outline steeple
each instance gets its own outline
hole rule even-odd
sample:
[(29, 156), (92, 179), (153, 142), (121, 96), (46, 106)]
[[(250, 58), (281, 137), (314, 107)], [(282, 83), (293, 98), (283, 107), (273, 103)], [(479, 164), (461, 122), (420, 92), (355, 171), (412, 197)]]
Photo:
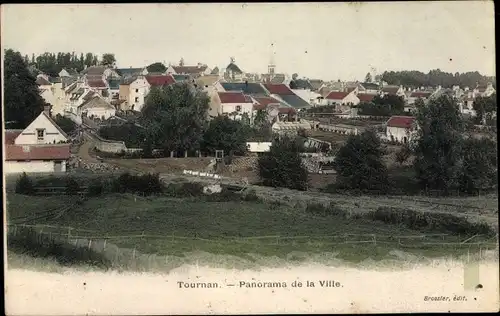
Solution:
[(275, 54), (273, 49), (271, 52), (270, 59), (268, 67), (268, 73), (271, 77), (274, 76), (275, 72), (276, 64), (275, 66), (274, 54)]

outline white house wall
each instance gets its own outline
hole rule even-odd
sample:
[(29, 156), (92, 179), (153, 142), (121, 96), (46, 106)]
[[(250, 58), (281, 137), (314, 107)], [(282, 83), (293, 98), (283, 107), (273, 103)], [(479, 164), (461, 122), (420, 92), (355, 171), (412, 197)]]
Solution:
[[(234, 112), (238, 113), (238, 115), (242, 115), (243, 113), (247, 113), (250, 118), (252, 117), (253, 108), (253, 104), (251, 103), (222, 103), (221, 106), (221, 113), (226, 114), (230, 114)], [(236, 110), (237, 106), (240, 106), (242, 110), (238, 111)]]
[[(4, 170), (6, 174), (14, 174), (26, 172), (27, 173), (44, 173), (46, 172), (50, 173), (55, 171), (55, 161), (51, 160), (43, 161), (45, 160), (37, 160), (35, 161), (5, 161)], [(62, 168), (61, 172), (66, 172), (66, 161), (63, 160), (61, 168)]]
[(149, 84), (145, 78), (139, 78), (130, 84), (129, 97), (129, 107), (136, 111), (141, 111), (144, 105), (146, 96), (150, 88)]
[(94, 116), (95, 117), (100, 118), (104, 117), (104, 119), (108, 119), (111, 117), (115, 116), (116, 112), (116, 110), (115, 109), (99, 108), (90, 108), (83, 111), (86, 112), (88, 117)]
[[(60, 133), (58, 129), (43, 115), (39, 115), (15, 140), (15, 145), (41, 144), (49, 144), (58, 143), (61, 141), (67, 141), (66, 137)], [(37, 129), (45, 129), (44, 141), (37, 141)]]
[(404, 138), (406, 137), (407, 141), (409, 141), (411, 137), (411, 133), (407, 129), (398, 127), (389, 127), (388, 125), (386, 132), (387, 139), (390, 140), (394, 139), (396, 141), (400, 142), (404, 142)]

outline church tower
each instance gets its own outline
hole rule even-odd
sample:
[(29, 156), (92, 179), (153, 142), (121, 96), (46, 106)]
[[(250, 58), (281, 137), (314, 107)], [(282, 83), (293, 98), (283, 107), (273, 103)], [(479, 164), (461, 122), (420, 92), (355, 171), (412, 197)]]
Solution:
[(268, 69), (268, 73), (271, 79), (273, 78), (275, 74), (276, 66), (274, 58), (274, 54), (275, 54), (273, 46), (275, 45), (271, 44), (270, 60), (269, 62)]

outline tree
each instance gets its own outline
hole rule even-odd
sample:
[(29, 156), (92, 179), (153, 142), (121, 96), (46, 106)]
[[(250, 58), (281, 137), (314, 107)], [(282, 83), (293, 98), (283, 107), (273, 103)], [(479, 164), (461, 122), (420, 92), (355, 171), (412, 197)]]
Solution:
[(4, 117), (5, 123), (12, 122), (8, 127), (11, 128), (25, 128), (39, 115), (46, 103), (40, 95), (38, 86), (35, 81), (37, 80), (29, 71), (20, 53), (10, 49), (5, 51), (4, 60)]
[(206, 93), (194, 88), (190, 83), (182, 83), (159, 88), (155, 87), (148, 94), (139, 122), (142, 126), (146, 126), (149, 134), (153, 136), (155, 141), (156, 148), (162, 148), (165, 154), (175, 151), (199, 150), (203, 137), (203, 132), (207, 124), (207, 113), (209, 106), (209, 99)]
[(372, 77), (371, 73), (368, 72), (365, 77), (365, 82), (367, 83), (371, 83), (372, 81)]
[(297, 80), (298, 76), (297, 72), (296, 74), (295, 72), (292, 76), (292, 80)]
[(414, 165), (419, 183), (423, 189), (436, 189), (443, 190), (443, 193), (448, 193), (450, 189), (457, 187), (462, 170), (463, 160), (462, 153), (464, 125), (455, 100), (451, 97), (447, 95), (443, 95), (438, 98), (430, 100), (428, 104), (420, 106), (417, 110), (417, 123), (419, 127), (414, 146), (416, 156)]
[(239, 121), (232, 120), (225, 116), (218, 116), (210, 122), (208, 129), (205, 132), (203, 136), (203, 142), (202, 146), (203, 150), (213, 153), (217, 150), (224, 150), (224, 155), (230, 155), (233, 153), (244, 154), (246, 151), (246, 142), (250, 132), (250, 128)]
[(302, 161), (300, 154), (300, 144), (293, 139), (286, 137), (282, 137), (274, 140), (269, 152), (259, 157), (258, 160), (259, 174), (265, 186), (282, 187), (300, 190), (307, 190), (308, 184), (308, 172)]
[(106, 66), (112, 66), (116, 63), (116, 59), (114, 54), (108, 53), (106, 53), (102, 55), (101, 65)]
[(379, 138), (374, 131), (368, 130), (359, 135), (351, 135), (343, 147), (340, 148), (332, 165), (339, 175), (339, 183), (341, 187), (352, 189), (386, 192), (389, 187), (388, 174), (387, 169), (383, 161), (384, 152)]
[(152, 64), (148, 66), (147, 67), (147, 71), (150, 72), (164, 73), (167, 69), (167, 68), (164, 64), (160, 62), (157, 62)]
[(54, 119), (55, 123), (66, 133), (69, 134), (73, 133), (76, 129), (76, 123), (72, 120), (59, 114), (57, 114)]
[(498, 180), (497, 167), (498, 163), (497, 158), (497, 143), (494, 141), (486, 138), (476, 139), (471, 137), (464, 141), (463, 152), (464, 157), (462, 173), (459, 180), (460, 190), (467, 193), (474, 193), (479, 190), (490, 189), (495, 186)]
[(496, 93), (495, 93), (488, 97), (482, 97), (480, 96), (475, 99), (473, 103), (473, 109), (475, 110), (476, 114), (475, 120), (476, 124), (481, 124), (490, 123), (493, 117), (493, 113), (497, 112)]

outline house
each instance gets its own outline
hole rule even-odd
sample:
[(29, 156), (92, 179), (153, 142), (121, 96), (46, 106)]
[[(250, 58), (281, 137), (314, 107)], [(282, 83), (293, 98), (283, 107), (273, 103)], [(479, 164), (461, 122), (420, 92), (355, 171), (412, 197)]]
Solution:
[(111, 100), (115, 100), (119, 99), (120, 84), (122, 80), (115, 78), (108, 78), (107, 81), (107, 85), (109, 90), (110, 98)]
[(5, 130), (5, 157), (4, 172), (7, 174), (16, 174), (24, 172), (28, 173), (57, 172), (65, 172), (67, 163), (70, 157), (70, 145), (66, 143), (68, 141), (68, 137), (52, 119), (50, 116), (50, 106), (46, 106), (39, 116), (27, 127), (23, 130)]
[[(219, 76), (217, 75), (205, 75), (196, 79), (195, 82), (196, 85), (204, 90), (209, 88), (210, 87), (215, 86), (213, 85), (219, 81)], [(173, 75), (175, 79), (175, 77), (177, 75)]]
[(365, 102), (367, 103), (372, 102), (376, 95), (377, 97), (378, 95), (378, 94), (360, 93), (359, 92), (356, 96), (360, 101), (361, 102)]
[(421, 99), (425, 102), (429, 100), (429, 99), (433, 94), (432, 92), (420, 91), (414, 91), (410, 93), (407, 98), (407, 104), (410, 105), (414, 104), (416, 100)]
[(360, 85), (365, 89), (361, 89), (363, 90), (362, 93), (369, 94), (378, 94), (380, 90), (380, 86), (378, 84), (374, 83), (366, 82), (364, 82)]
[(122, 78), (125, 79), (137, 76), (144, 75), (142, 76), (148, 75), (148, 71), (146, 67), (140, 68), (135, 68), (129, 67), (131, 68), (120, 68), (116, 69), (116, 73)]
[(323, 98), (320, 94), (309, 89), (291, 89), (294, 94), (298, 96), (309, 104), (309, 105), (314, 106), (320, 105)]
[(395, 141), (403, 143), (407, 143), (414, 137), (416, 130), (416, 118), (411, 116), (393, 116), (386, 122), (386, 136), (388, 140)]
[(354, 90), (350, 92), (337, 92), (333, 91), (328, 94), (325, 99), (327, 105), (356, 105), (360, 103), (360, 99), (354, 94)]
[(55, 102), (53, 94), (52, 84), (49, 80), (48, 76), (44, 74), (39, 74), (36, 79), (36, 83), (39, 87), (39, 92), (42, 97), (45, 101), (46, 102), (50, 104), (54, 104)]
[(121, 105), (121, 110), (126, 110), (141, 111), (145, 103), (146, 97), (152, 87), (164, 86), (176, 83), (175, 80), (171, 75), (142, 76), (129, 78), (124, 80), (119, 89), (119, 100), (125, 100)]
[(212, 113), (216, 112), (216, 113), (221, 115), (225, 115), (236, 120), (241, 120), (243, 116), (242, 116), (245, 112), (251, 120), (249, 121), (253, 121), (253, 108), (254, 104), (251, 98), (247, 97), (241, 92), (217, 92), (218, 100), (215, 104), (213, 102), (210, 106)]
[(262, 85), (269, 91), (269, 95), (275, 98), (284, 102), (290, 106), (296, 109), (300, 109), (307, 108), (311, 107), (311, 104), (304, 100), (293, 92), (289, 87), (284, 84), (273, 84), (270, 83)]
[(269, 92), (265, 89), (263, 85), (259, 83), (250, 83), (246, 82), (242, 83), (224, 82), (220, 82), (220, 86), (223, 90), (219, 90), (220, 92), (227, 91), (242, 92), (249, 95), (256, 96), (268, 96)]
[(182, 74), (189, 75), (193, 78), (195, 78), (199, 77), (203, 75), (207, 75), (211, 74), (212, 71), (207, 65), (199, 63), (195, 66), (185, 66), (182, 62), (181, 64), (177, 66), (169, 65), (165, 73), (166, 74), (172, 75), (177, 74)]
[[(184, 74), (172, 74), (171, 76), (173, 77), (176, 82), (181, 82), (192, 81), (192, 79), (190, 75)], [(154, 74), (149, 74), (152, 75)]]
[(235, 59), (233, 58), (232, 57), (230, 62), (226, 68), (224, 74), (224, 80), (228, 82), (242, 82), (244, 78), (244, 74), (242, 70), (235, 64)]
[(279, 120), (280, 121), (294, 121), (296, 116), (297, 112), (294, 108), (280, 100), (276, 99), (272, 97), (254, 97), (253, 99), (257, 102), (254, 105), (254, 115), (256, 115), (259, 110), (266, 110), (271, 121)]
[(484, 97), (488, 97), (495, 93), (496, 91), (493, 87), (492, 83), (488, 83), (487, 85), (480, 85), (475, 88), (477, 89), (474, 89), (474, 94), (477, 95)]
[(380, 91), (381, 95), (394, 95), (402, 97), (405, 97), (405, 92), (402, 86), (384, 86)]
[(92, 66), (84, 69), (81, 73), (81, 75), (85, 75), (93, 77), (102, 77), (103, 81), (111, 77), (115, 78), (120, 76), (117, 71), (118, 70), (105, 66)]
[(78, 72), (73, 68), (67, 68), (69, 69), (64, 68), (59, 72), (58, 76), (61, 77), (73, 77), (78, 76)]
[(109, 85), (106, 77), (86, 75), (83, 76), (84, 87), (85, 85), (88, 89), (93, 91), (105, 98), (111, 99), (111, 97), (109, 89)]
[(52, 97), (52, 102), (47, 102), (52, 105), (52, 112), (50, 112), (54, 115), (61, 114), (59, 115), (64, 115), (65, 106), (66, 106), (65, 100), (64, 79), (67, 78), (72, 78), (70, 77), (63, 77), (61, 78), (57, 78), (53, 80), (52, 81), (52, 86), (51, 90), (52, 94), (51, 99)]
[(82, 116), (93, 118), (93, 117), (105, 120), (109, 119), (111, 117), (115, 116), (116, 112), (115, 107), (98, 95), (94, 93), (86, 98), (86, 99), (78, 108), (78, 113)]

